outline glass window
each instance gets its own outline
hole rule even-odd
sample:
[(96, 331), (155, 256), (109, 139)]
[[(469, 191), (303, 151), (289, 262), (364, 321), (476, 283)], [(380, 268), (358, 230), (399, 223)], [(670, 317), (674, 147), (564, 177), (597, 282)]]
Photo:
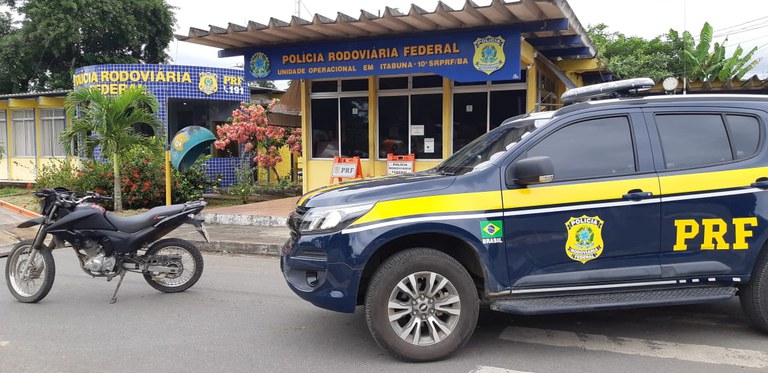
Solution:
[(65, 129), (65, 113), (63, 108), (61, 109), (40, 109), (40, 155), (46, 157), (62, 157), (66, 155), (58, 140), (58, 136)]
[(6, 113), (4, 110), (0, 110), (0, 148), (1, 146), (0, 154), (3, 158), (7, 158), (8, 145), (7, 136), (7, 128)]
[(13, 152), (13, 156), (24, 157), (35, 157), (35, 119), (34, 109), (28, 109), (26, 110), (15, 110), (11, 112), (12, 120)]
[(338, 131), (339, 117), (338, 98), (332, 98), (328, 99), (311, 99), (312, 146), (312, 158), (332, 158), (339, 155), (339, 131)]
[(735, 115), (726, 115), (728, 130), (733, 152), (734, 159), (741, 159), (749, 157), (758, 152), (758, 145), (760, 141), (760, 126), (757, 118), (749, 116)]
[(505, 91), (490, 91), (490, 129), (493, 129), (497, 127), (505, 120), (512, 117), (526, 113), (526, 90), (507, 90)]
[(443, 78), (438, 75), (427, 75), (423, 76), (412, 76), (412, 88), (416, 89), (419, 88), (435, 88), (442, 87), (443, 83)]
[(311, 93), (332, 92), (338, 92), (338, 81), (334, 80), (328, 81), (311, 81)]
[(720, 163), (733, 160), (733, 158), (726, 131), (721, 115), (711, 114), (677, 114), (673, 115), (656, 115), (656, 122), (660, 137), (665, 164), (665, 168), (670, 169), (699, 166)]
[(379, 90), (405, 89), (409, 88), (408, 87), (408, 77), (393, 77), (389, 78), (379, 78)]
[(388, 97), (384, 97), (379, 97), (379, 131), (378, 142), (379, 158), (386, 158), (387, 154), (404, 155), (409, 154), (408, 126), (409, 122), (409, 96), (394, 96)]
[(559, 129), (531, 148), (527, 153), (527, 157), (542, 156), (547, 156), (551, 158), (554, 168), (555, 180), (563, 180), (627, 174), (636, 171), (633, 146), (629, 122), (626, 117), (615, 117), (587, 120)]
[(346, 92), (347, 91), (368, 91), (368, 79), (355, 79), (351, 80), (341, 80), (341, 90)]
[(358, 156), (362, 158), (368, 158), (369, 141), (369, 106), (367, 97), (357, 97), (353, 98), (340, 98), (341, 126), (341, 155), (347, 157)]
[(411, 152), (415, 154), (416, 159), (442, 159), (442, 94), (430, 94), (428, 95), (411, 95)]
[(476, 138), (487, 132), (488, 125), (487, 106), (488, 95), (487, 92), (477, 92), (475, 93), (464, 93), (454, 94), (453, 111), (453, 151), (455, 152), (459, 150)]

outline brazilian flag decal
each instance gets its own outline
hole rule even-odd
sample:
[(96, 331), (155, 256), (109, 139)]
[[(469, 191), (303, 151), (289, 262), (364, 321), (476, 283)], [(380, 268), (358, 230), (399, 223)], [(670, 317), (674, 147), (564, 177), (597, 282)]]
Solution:
[(482, 240), (484, 244), (499, 243), (503, 242), (503, 224), (501, 220), (495, 220), (491, 221), (481, 221), (480, 224), (481, 234)]

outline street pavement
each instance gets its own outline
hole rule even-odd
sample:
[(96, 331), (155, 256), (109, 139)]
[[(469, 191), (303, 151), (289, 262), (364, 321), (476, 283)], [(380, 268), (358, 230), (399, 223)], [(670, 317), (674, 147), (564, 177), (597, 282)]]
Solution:
[(199, 282), (188, 291), (177, 294), (161, 294), (147, 285), (140, 275), (127, 274), (115, 304), (108, 303), (116, 282), (93, 279), (81, 272), (70, 249), (54, 251), (57, 268), (56, 281), (48, 297), (36, 305), (19, 303), (5, 290), (0, 288), (0, 372), (138, 372), (143, 371), (210, 372), (464, 372), (490, 373), (513, 372), (644, 372), (768, 372), (768, 335), (754, 330), (735, 301), (713, 304), (543, 316), (517, 316), (487, 311), (481, 312), (478, 326), (468, 345), (447, 361), (413, 365), (397, 361), (378, 347), (368, 333), (362, 308), (350, 315), (323, 310), (303, 301), (289, 290), (280, 274), (278, 258), (265, 256), (237, 256), (204, 254), (205, 270)]

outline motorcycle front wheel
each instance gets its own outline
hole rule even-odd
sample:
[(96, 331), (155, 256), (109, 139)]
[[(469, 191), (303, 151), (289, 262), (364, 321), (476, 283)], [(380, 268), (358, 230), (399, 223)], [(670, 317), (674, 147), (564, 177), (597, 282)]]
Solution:
[(147, 251), (146, 256), (165, 255), (181, 256), (178, 260), (175, 259), (168, 263), (169, 267), (175, 268), (179, 271), (173, 274), (169, 273), (151, 272), (144, 273), (144, 277), (148, 284), (157, 290), (167, 293), (172, 293), (185, 291), (194, 285), (199, 279), (202, 273), (204, 264), (202, 255), (197, 247), (188, 241), (174, 238), (175, 239), (164, 239), (153, 244)]
[(21, 302), (28, 303), (35, 303), (40, 301), (48, 294), (52, 287), (55, 276), (55, 265), (52, 253), (50, 248), (43, 247), (37, 251), (32, 259), (32, 240), (26, 240), (20, 242), (14, 246), (9, 255), (6, 264), (5, 276), (8, 287), (13, 296)]

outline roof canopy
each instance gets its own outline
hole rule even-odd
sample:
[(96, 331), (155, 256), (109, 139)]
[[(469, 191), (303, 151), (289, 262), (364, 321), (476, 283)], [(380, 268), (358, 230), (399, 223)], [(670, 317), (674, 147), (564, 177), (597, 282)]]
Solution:
[(596, 52), (584, 29), (565, 0), (520, 0), (516, 1), (494, 0), (487, 6), (479, 6), (470, 0), (466, 0), (462, 9), (454, 10), (439, 0), (436, 10), (429, 12), (412, 4), (406, 14), (395, 8), (385, 7), (383, 14), (378, 15), (362, 10), (358, 19), (339, 12), (335, 19), (316, 14), (311, 21), (294, 17), (288, 22), (271, 17), (267, 25), (251, 21), (245, 26), (229, 23), (226, 28), (211, 25), (208, 30), (191, 27), (187, 36), (176, 35), (177, 40), (224, 49), (218, 55), (223, 56), (242, 55), (241, 49), (246, 48), (337, 40), (382, 37), (432, 31), (457, 30), (515, 25), (520, 27), (523, 38), (542, 54), (551, 59), (562, 58), (593, 58)]

